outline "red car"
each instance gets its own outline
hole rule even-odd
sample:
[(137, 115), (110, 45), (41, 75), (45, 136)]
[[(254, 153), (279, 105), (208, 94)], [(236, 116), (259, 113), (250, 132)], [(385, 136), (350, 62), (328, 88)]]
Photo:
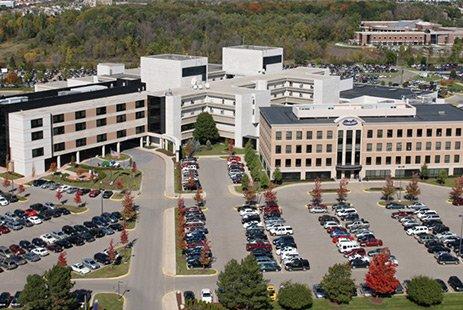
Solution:
[(19, 245), (15, 244), (11, 244), (9, 248), (11, 252), (15, 255), (22, 255), (26, 253), (24, 249), (22, 249)]
[(334, 237), (333, 236), (332, 241), (335, 245), (339, 240), (340, 239), (345, 239), (354, 240), (354, 237), (351, 235), (347, 236), (340, 236)]
[(360, 245), (364, 247), (369, 247), (382, 246), (383, 244), (382, 240), (380, 239), (379, 239), (374, 238), (370, 239), (360, 242)]
[(357, 249), (353, 249), (352, 251), (345, 253), (344, 252), (344, 257), (348, 257), (356, 255), (366, 256), (366, 252), (364, 248), (359, 248)]
[(335, 227), (330, 227), (325, 230), (329, 233), (330, 233), (335, 230), (339, 231), (343, 231), (347, 233), (349, 231), (346, 228), (337, 226)]
[(102, 191), (98, 190), (94, 189), (96, 190), (91, 190), (89, 194), (88, 195), (89, 197), (94, 198), (98, 196), (101, 192)]
[(10, 229), (7, 227), (3, 225), (0, 225), (0, 233), (2, 234), (6, 234), (10, 232)]
[(396, 211), (398, 212), (394, 212), (391, 214), (391, 218), (398, 219), (405, 217), (414, 213), (413, 211)]
[(259, 242), (255, 243), (250, 243), (246, 244), (246, 249), (247, 251), (251, 251), (257, 249), (262, 249), (267, 251), (271, 251), (272, 249), (272, 248), (271, 244), (267, 243)]
[(228, 157), (227, 160), (228, 162), (235, 161), (239, 161), (237, 162), (241, 161), (241, 160), (240, 156), (238, 156), (232, 155)]
[(35, 210), (31, 209), (27, 209), (26, 211), (25, 209), (25, 215), (28, 217), (34, 216), (38, 216), (38, 212)]

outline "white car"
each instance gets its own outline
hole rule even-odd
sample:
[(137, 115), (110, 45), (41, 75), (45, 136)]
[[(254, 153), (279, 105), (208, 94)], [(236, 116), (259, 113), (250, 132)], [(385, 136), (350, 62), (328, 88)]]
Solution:
[(239, 212), (240, 216), (251, 215), (257, 215), (260, 213), (255, 209), (251, 208), (248, 208), (244, 209), (240, 211)]
[(312, 213), (316, 214), (321, 213), (327, 213), (327, 208), (319, 207), (313, 207), (309, 209), (309, 212)]
[(45, 234), (41, 235), (40, 238), (41, 239), (48, 244), (52, 244), (56, 242), (57, 241), (59, 240), (50, 234), (48, 233)]
[(76, 263), (72, 265), (71, 268), (73, 271), (82, 274), (86, 274), (90, 272), (91, 270), (87, 267), (85, 266), (81, 263)]
[(276, 250), (276, 254), (281, 256), (285, 254), (299, 254), (297, 248), (291, 247), (284, 247)]
[(429, 228), (425, 226), (417, 226), (410, 228), (406, 231), (407, 235), (414, 235), (423, 233), (428, 234), (430, 233)]
[(213, 301), (213, 297), (211, 289), (205, 288), (201, 290), (201, 301), (207, 303), (212, 303)]
[(421, 219), (427, 216), (432, 215), (438, 215), (438, 213), (434, 210), (424, 210), (426, 211), (421, 211), (417, 213), (417, 217), (420, 219)]
[(252, 226), (263, 227), (263, 226), (262, 222), (252, 221), (250, 222), (248, 222), (243, 224), (243, 228), (247, 229), (248, 227)]
[(351, 261), (355, 259), (362, 259), (362, 260), (370, 262), (370, 257), (357, 254), (355, 254), (347, 257), (348, 261)]
[(38, 225), (42, 223), (42, 221), (39, 217), (35, 216), (30, 216), (32, 217), (28, 217), (27, 220), (28, 221), (33, 224), (36, 225)]
[(285, 252), (280, 255), (280, 259), (283, 261), (290, 259), (292, 259), (296, 258), (300, 256), (300, 255), (296, 248), (295, 251), (289, 252)]
[(325, 223), (323, 227), (326, 229), (334, 227), (341, 227), (341, 225), (334, 221), (329, 221), (325, 222)]
[(56, 190), (58, 192), (64, 192), (68, 190), (68, 189), (72, 187), (68, 185), (63, 185), (59, 186)]
[(449, 231), (445, 232), (444, 232), (436, 235), (437, 238), (441, 241), (442, 241), (448, 238), (452, 238), (458, 236), (454, 233)]
[(408, 206), (408, 207), (415, 210), (419, 210), (423, 208), (427, 208), (427, 206), (423, 203), (419, 202), (415, 202)]
[(42, 257), (49, 255), (49, 253), (45, 248), (39, 247), (37, 247), (33, 249), (32, 248), (31, 252), (38, 255)]
[(5, 197), (0, 197), (0, 206), (6, 206), (10, 203), (9, 202)]

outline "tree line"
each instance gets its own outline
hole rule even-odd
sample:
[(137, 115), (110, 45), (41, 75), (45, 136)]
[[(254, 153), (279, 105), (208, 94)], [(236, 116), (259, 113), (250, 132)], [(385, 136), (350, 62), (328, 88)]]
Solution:
[(32, 67), (39, 64), (56, 67), (94, 66), (98, 61), (120, 61), (137, 66), (140, 55), (162, 53), (182, 53), (208, 56), (211, 62), (219, 62), (221, 58), (221, 47), (239, 44), (275, 45), (285, 47), (285, 59), (296, 59), (300, 62), (323, 58), (330, 42), (345, 41), (352, 38), (361, 20), (421, 19), (441, 23), (446, 26), (463, 26), (463, 19), (459, 10), (451, 5), (434, 6), (421, 3), (397, 3), (389, 1), (274, 1), (238, 1), (212, 2), (190, 1), (156, 1), (148, 5), (100, 6), (79, 11), (66, 11), (57, 16), (47, 16), (43, 14), (29, 14), (23, 15), (7, 12), (0, 13), (0, 43), (18, 44), (19, 51), (11, 51), (1, 55), (0, 64), (7, 65), (12, 63)]

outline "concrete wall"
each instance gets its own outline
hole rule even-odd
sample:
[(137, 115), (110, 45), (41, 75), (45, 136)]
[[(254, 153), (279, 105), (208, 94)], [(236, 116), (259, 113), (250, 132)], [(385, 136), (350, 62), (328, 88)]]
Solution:
[[(250, 49), (231, 47), (224, 47), (222, 50), (222, 60), (223, 68), (228, 74), (239, 75), (257, 75), (263, 73), (263, 57), (281, 55), (283, 60), (283, 48), (277, 48), (264, 50), (256, 49)], [(270, 73), (282, 71), (282, 63), (272, 64), (267, 65), (266, 72)]]

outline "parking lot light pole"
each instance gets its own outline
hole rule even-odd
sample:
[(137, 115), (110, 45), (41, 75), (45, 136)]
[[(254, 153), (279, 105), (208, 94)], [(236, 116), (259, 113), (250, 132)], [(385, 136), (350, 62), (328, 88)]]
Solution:
[(461, 258), (462, 256), (461, 250), (462, 246), (463, 230), (463, 214), (460, 214), (459, 216), (461, 219), (460, 233), (459, 248), (459, 253), (458, 253)]
[(100, 193), (100, 202), (101, 212), (101, 216), (103, 213), (103, 193)]

